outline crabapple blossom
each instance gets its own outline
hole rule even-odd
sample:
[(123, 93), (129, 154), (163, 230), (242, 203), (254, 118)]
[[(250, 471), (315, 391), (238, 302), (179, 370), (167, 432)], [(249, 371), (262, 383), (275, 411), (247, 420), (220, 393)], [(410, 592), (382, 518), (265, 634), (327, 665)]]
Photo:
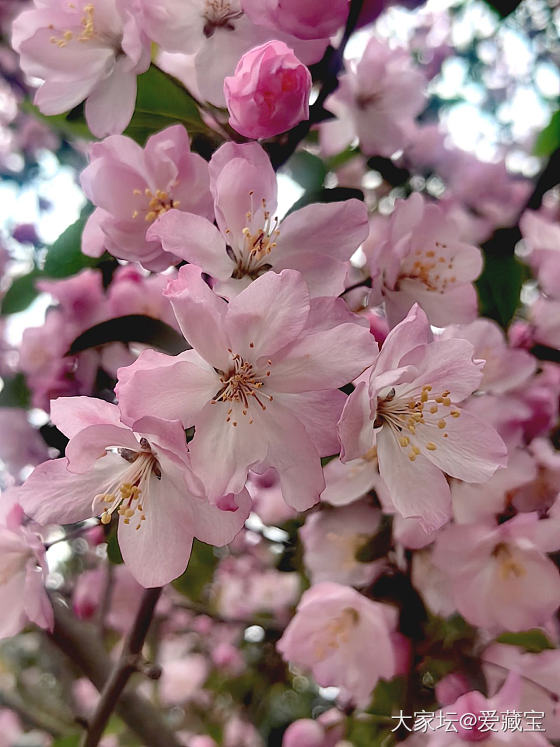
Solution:
[[(557, 532), (543, 531), (537, 514), (523, 514), (497, 526), (486, 522), (457, 525), (446, 528), (436, 539), (433, 561), (440, 570), (449, 577), (456, 607), (469, 623), (494, 631), (520, 631), (546, 623), (560, 605), (560, 575), (555, 565), (544, 552), (560, 547)], [(551, 541), (549, 534), (556, 534), (556, 541)]]
[(173, 357), (151, 351), (144, 352), (132, 366), (119, 370), (117, 393), (125, 421), (133, 423), (139, 413), (181, 419), (185, 427), (195, 426), (195, 436), (190, 445), (192, 467), (204, 485), (212, 502), (224, 494), (241, 492), (250, 468), (261, 472), (270, 467), (277, 469), (285, 502), (301, 511), (316, 503), (325, 487), (319, 457), (338, 452), (335, 424), (346, 397), (337, 389), (359, 374), (375, 359), (376, 346), (371, 335), (348, 311), (341, 311), (336, 299), (311, 299), (302, 276), (297, 271), (267, 272), (228, 303), (214, 294), (202, 279), (200, 269), (190, 264), (181, 268), (177, 279), (170, 282), (167, 291), (183, 333), (194, 349)]
[(320, 714), (316, 720), (310, 719), (299, 719), (291, 724), (285, 732), (283, 738), (282, 747), (336, 747), (343, 738), (345, 729), (344, 721), (340, 712), (336, 709), (331, 709)]
[(254, 48), (243, 55), (236, 67), (234, 74), (224, 79), (224, 92), (230, 116), (229, 123), (237, 132), (251, 139), (267, 138), (289, 130), (300, 122), (309, 118), (309, 96), (312, 84), (311, 74), (284, 42), (273, 40)]
[(407, 130), (423, 108), (425, 100), (424, 89), (426, 82), (422, 74), (413, 68), (409, 53), (403, 49), (392, 49), (383, 42), (372, 36), (360, 61), (353, 64), (349, 70), (340, 76), (340, 84), (335, 93), (328, 97), (324, 106), (337, 117), (322, 124), (320, 128), (320, 141), (323, 152), (327, 155), (334, 155), (350, 145), (355, 135), (359, 138), (361, 150), (366, 155), (390, 156), (407, 143)]
[(52, 608), (44, 586), (47, 569), (44, 546), (38, 535), (32, 529), (23, 524), (23, 513), (17, 502), (16, 488), (0, 496), (0, 602), (3, 612), (0, 622), (0, 639), (17, 635), (30, 621), (43, 629), (52, 630), (54, 622)]
[(20, 56), (20, 66), (27, 75), (42, 79), (42, 83), (35, 96), (35, 103), (43, 114), (50, 115), (66, 112), (85, 100), (85, 115), (91, 132), (98, 137), (122, 132), (129, 123), (133, 113), (136, 99), (136, 76), (146, 71), (150, 63), (149, 41), (141, 28), (141, 10), (139, 0), (77, 0), (69, 4), (66, 0), (36, 0), (33, 8), (24, 11), (14, 20), (12, 44)]
[(172, 209), (193, 213), (209, 219), (213, 218), (212, 200), (209, 189), (208, 166), (199, 154), (191, 153), (188, 134), (182, 125), (173, 125), (151, 136), (143, 149), (127, 136), (115, 135), (89, 147), (90, 164), (81, 172), (80, 181), (85, 193), (97, 208), (88, 219), (82, 238), (82, 251), (89, 256), (99, 257), (106, 250), (118, 258), (137, 261), (149, 270), (162, 270), (177, 262), (177, 257), (164, 251), (159, 241), (146, 238), (146, 231), (159, 216)]
[(538, 212), (527, 210), (522, 216), (519, 224), (524, 239), (529, 249), (528, 262), (536, 273), (540, 284), (544, 292), (549, 296), (555, 299), (560, 298), (560, 224), (550, 220), (544, 215)]
[(379, 470), (397, 512), (406, 517), (420, 517), (427, 529), (441, 526), (450, 516), (450, 489), (444, 474), (469, 482), (486, 482), (499, 466), (505, 466), (506, 447), (494, 429), (459, 406), (477, 387), (481, 378), (481, 361), (472, 361), (472, 344), (460, 339), (433, 340), (426, 314), (415, 304), (404, 320), (394, 328), (388, 336), (374, 365), (359, 381), (346, 403), (339, 423), (342, 462), (362, 457), (375, 447), (379, 464)]
[(477, 312), (477, 296), (472, 283), (478, 276), (482, 268), (482, 256), (478, 248), (457, 240), (457, 230), (455, 225), (436, 204), (428, 203), (419, 193), (414, 193), (406, 200), (399, 200), (391, 217), (385, 242), (378, 242), (372, 237), (364, 246), (372, 275), (373, 291), (372, 304), (384, 302), (390, 326), (394, 326), (405, 317), (414, 302), (419, 303), (432, 323), (442, 327), (452, 322), (469, 322), (475, 319)]
[(148, 231), (148, 239), (160, 241), (165, 251), (198, 265), (214, 279), (213, 289), (220, 295), (230, 299), (270, 268), (277, 272), (290, 268), (301, 272), (313, 296), (328, 296), (342, 293), (349, 266), (350, 257), (368, 235), (367, 209), (361, 201), (354, 199), (328, 204), (312, 204), (294, 212), (280, 222), (274, 216), (277, 205), (277, 187), (276, 176), (265, 151), (256, 143), (242, 145), (227, 143), (215, 152), (210, 162), (210, 185), (214, 199), (217, 229), (210, 221), (187, 212), (172, 211), (160, 217)]
[(37, 467), (16, 494), (27, 514), (43, 523), (72, 523), (100, 514), (102, 523), (109, 524), (115, 512), (120, 516), (118, 529), (119, 543), (125, 562), (138, 582), (145, 587), (161, 586), (182, 573), (188, 563), (193, 537), (218, 545), (231, 541), (249, 513), (250, 499), (244, 491), (237, 496), (225, 496), (222, 501), (226, 511), (208, 503), (198, 481), (191, 473), (183, 429), (178, 422), (151, 417), (142, 418), (130, 428), (122, 423), (118, 407), (104, 401), (86, 397), (65, 397), (54, 401), (51, 406), (52, 421), (70, 438), (65, 458), (45, 462)]
[(304, 549), (304, 563), (309, 572), (313, 584), (329, 581), (360, 587), (371, 583), (383, 568), (384, 561), (362, 562), (355, 556), (378, 531), (381, 519), (381, 512), (364, 502), (349, 505), (334, 509), (325, 509), (310, 516), (300, 531)]
[(390, 635), (396, 626), (397, 610), (388, 605), (372, 601), (349, 587), (329, 582), (323, 582), (313, 586), (303, 594), (295, 615), (277, 644), (277, 648), (285, 659), (299, 667), (310, 670), (317, 683), (324, 687), (335, 686), (340, 688), (342, 701), (350, 701), (359, 706), (366, 705), (379, 678), (390, 679), (395, 675), (395, 655)]
[(250, 50), (272, 40), (283, 42), (293, 49), (296, 56), (306, 65), (319, 61), (328, 43), (328, 39), (300, 39), (275, 27), (255, 23), (244, 11), (240, 0), (142, 0), (145, 30), (148, 36), (159, 44), (165, 52), (194, 56), (196, 87), (201, 98), (216, 106), (223, 106), (225, 102), (223, 89), (224, 79), (233, 73), (241, 57)]
[(323, 469), (326, 486), (321, 496), (321, 500), (336, 506), (343, 506), (357, 500), (372, 490), (374, 490), (385, 511), (390, 513), (393, 505), (385, 485), (379, 473), (376, 449), (372, 449), (361, 457), (343, 463), (339, 458), (329, 461)]
[(283, 31), (302, 39), (319, 39), (331, 36), (344, 25), (349, 9), (349, 0), (336, 0), (327, 6), (319, 0), (308, 0), (304, 3), (293, 0), (241, 0), (243, 10), (254, 23)]

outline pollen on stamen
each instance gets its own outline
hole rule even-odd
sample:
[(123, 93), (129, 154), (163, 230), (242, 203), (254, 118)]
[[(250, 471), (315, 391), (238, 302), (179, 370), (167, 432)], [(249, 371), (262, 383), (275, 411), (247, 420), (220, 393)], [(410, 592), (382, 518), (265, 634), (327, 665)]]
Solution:
[(438, 421), (438, 427), (439, 429), (443, 429), (446, 427), (446, 423), (445, 420), (442, 419)]
[(433, 451), (437, 449), (437, 445), (432, 442), (428, 442), (426, 445), (426, 448), (431, 451)]

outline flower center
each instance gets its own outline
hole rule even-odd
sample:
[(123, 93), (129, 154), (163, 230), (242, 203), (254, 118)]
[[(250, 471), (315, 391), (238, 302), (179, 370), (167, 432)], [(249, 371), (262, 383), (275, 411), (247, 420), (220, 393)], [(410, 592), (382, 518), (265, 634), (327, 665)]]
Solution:
[[(441, 250), (446, 250), (448, 245), (435, 241), (436, 250), (428, 249), (419, 249), (404, 259), (399, 280), (407, 279), (418, 280), (430, 291), (444, 293), (448, 288), (456, 283), (456, 277), (453, 272), (454, 266), (454, 257), (444, 257)], [(436, 255), (439, 249), (439, 256)]]
[[(82, 42), (87, 41), (94, 37), (95, 33), (94, 20), (94, 5), (90, 3), (83, 7), (83, 15), (80, 21), (81, 30), (77, 36), (72, 30), (68, 29), (63, 32), (61, 37), (51, 36), (49, 41), (60, 48), (65, 47), (74, 38), (78, 41)], [(54, 26), (50, 25), (49, 28), (54, 29)], [(70, 7), (74, 7), (71, 3)]]
[[(438, 395), (432, 395), (432, 385), (423, 385), (421, 390), (416, 392), (409, 392), (408, 396), (397, 396), (396, 388), (392, 387), (385, 395), (378, 396), (377, 403), (377, 414), (374, 424), (374, 429), (386, 425), (396, 432), (398, 442), (402, 448), (409, 448), (408, 458), (413, 462), (421, 451), (415, 439), (417, 428), (438, 428), (433, 432), (445, 431), (448, 417), (456, 418), (460, 417), (460, 411), (451, 404), (450, 391), (446, 389)], [(437, 450), (437, 445), (432, 441), (428, 441), (423, 444), (428, 452)], [(444, 432), (442, 436), (447, 439), (448, 434)]]
[[(266, 208), (266, 201), (263, 197), (261, 202), (263, 211), (260, 226), (253, 205), (254, 193), (250, 191), (251, 208), (246, 215), (247, 224), (242, 230), (242, 236), (235, 247), (231, 245), (228, 248), (228, 253), (236, 265), (231, 277), (238, 279), (248, 276), (253, 280), (270, 269), (271, 265), (266, 263), (266, 258), (276, 246), (276, 240), (280, 234), (277, 217), (272, 218), (271, 213)], [(229, 228), (225, 233), (230, 236)]]
[(208, 38), (212, 36), (217, 28), (224, 28), (231, 31), (235, 30), (235, 26), (232, 22), (238, 19), (243, 15), (243, 11), (239, 7), (238, 3), (230, 0), (206, 0), (205, 9), (203, 15), (205, 22), (203, 29), (204, 35)]
[(524, 566), (519, 560), (514, 557), (514, 552), (511, 547), (504, 543), (499, 543), (492, 552), (492, 556), (496, 558), (498, 563), (498, 569), (501, 580), (504, 581), (510, 580), (513, 578), (520, 578), (526, 574), (526, 570)]
[(179, 207), (181, 201), (175, 201), (169, 196), (168, 192), (157, 189), (155, 195), (148, 187), (143, 192), (139, 189), (134, 189), (133, 194), (139, 196), (143, 194), (147, 200), (147, 206), (141, 210), (135, 209), (132, 214), (132, 218), (135, 219), (144, 211), (144, 220), (150, 223), (171, 209)]
[(149, 480), (152, 475), (161, 480), (161, 468), (146, 439), (142, 438), (140, 442), (141, 451), (119, 448), (116, 452), (131, 465), (125, 472), (120, 474), (119, 479), (108, 486), (105, 492), (95, 495), (91, 509), (96, 513), (96, 504), (103, 503), (105, 507), (100, 517), (102, 524), (109, 524), (115, 510), (121, 516), (125, 524), (130, 524), (130, 520), (138, 513), (136, 530), (140, 529), (142, 522), (146, 520), (144, 504)]
[[(251, 401), (255, 401), (263, 411), (267, 409), (263, 400), (273, 401), (273, 396), (262, 391), (264, 377), (258, 375), (251, 363), (245, 360), (238, 354), (234, 354), (229, 350), (232, 357), (232, 366), (227, 373), (220, 372), (220, 380), (222, 387), (210, 402), (214, 403), (221, 402), (227, 402), (241, 404), (243, 417), (247, 415)], [(237, 426), (237, 420), (232, 420), (233, 408), (230, 408), (227, 413), (226, 422), (231, 422), (233, 426)], [(249, 424), (253, 424), (253, 418), (249, 418)], [(264, 376), (270, 376), (269, 369)], [(267, 360), (267, 365), (271, 366), (271, 361)], [(254, 343), (249, 344), (254, 348)]]
[(335, 651), (342, 645), (348, 643), (353, 630), (358, 624), (360, 620), (360, 616), (356, 609), (348, 607), (342, 610), (340, 614), (332, 619), (321, 632), (320, 639), (316, 642), (314, 651), (316, 659), (320, 661), (326, 658), (326, 656)]
[(348, 571), (358, 566), (364, 565), (356, 559), (356, 554), (364, 545), (369, 538), (369, 534), (364, 533), (346, 534), (342, 534), (335, 532), (328, 532), (325, 536), (327, 540), (337, 547), (342, 556), (339, 561), (343, 569)]

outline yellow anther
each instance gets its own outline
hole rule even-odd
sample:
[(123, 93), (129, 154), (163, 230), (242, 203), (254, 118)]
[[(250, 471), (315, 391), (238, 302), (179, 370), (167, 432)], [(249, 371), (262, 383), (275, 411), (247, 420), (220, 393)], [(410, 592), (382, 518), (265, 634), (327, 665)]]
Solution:
[(434, 414), (437, 413), (438, 409), (437, 405), (432, 405), (430, 408), (430, 413)]
[(105, 510), (102, 514), (100, 518), (102, 524), (106, 525), (110, 523), (111, 521), (111, 514), (107, 511)]
[(443, 402), (444, 406), (450, 406), (451, 402), (450, 398), (448, 397), (443, 397)]
[(445, 420), (442, 419), (438, 421), (438, 427), (439, 429), (443, 429), (446, 427), (446, 423)]
[(460, 417), (460, 411), (456, 410), (455, 411), (451, 411), (450, 414), (452, 417), (456, 418)]
[(426, 448), (431, 451), (433, 451), (437, 449), (436, 444), (433, 443), (433, 442), (429, 442), (426, 444)]
[(401, 436), (399, 439), (400, 444), (402, 447), (406, 447), (409, 445), (410, 441), (409, 437), (405, 436)]

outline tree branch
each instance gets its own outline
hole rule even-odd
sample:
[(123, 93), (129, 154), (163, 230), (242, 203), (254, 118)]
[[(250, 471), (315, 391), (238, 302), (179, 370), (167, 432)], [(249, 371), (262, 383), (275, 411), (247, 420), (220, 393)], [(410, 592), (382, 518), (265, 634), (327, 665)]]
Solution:
[[(56, 626), (52, 633), (48, 634), (51, 641), (68, 656), (71, 660), (95, 686), (99, 691), (103, 691), (111, 676), (113, 669), (113, 663), (109, 657), (101, 640), (97, 634), (94, 626), (77, 621), (60, 598), (52, 598)], [(129, 727), (140, 739), (142, 744), (152, 747), (182, 747), (174, 733), (168, 726), (160, 713), (149, 700), (134, 692), (123, 692), (116, 706), (116, 711)]]
[(115, 709), (117, 703), (132, 674), (137, 671), (141, 656), (141, 651), (152, 620), (155, 607), (161, 595), (162, 588), (152, 588), (146, 590), (132, 627), (125, 641), (121, 655), (104, 686), (94, 714), (90, 721), (88, 729), (82, 741), (82, 747), (97, 747), (111, 715)]

